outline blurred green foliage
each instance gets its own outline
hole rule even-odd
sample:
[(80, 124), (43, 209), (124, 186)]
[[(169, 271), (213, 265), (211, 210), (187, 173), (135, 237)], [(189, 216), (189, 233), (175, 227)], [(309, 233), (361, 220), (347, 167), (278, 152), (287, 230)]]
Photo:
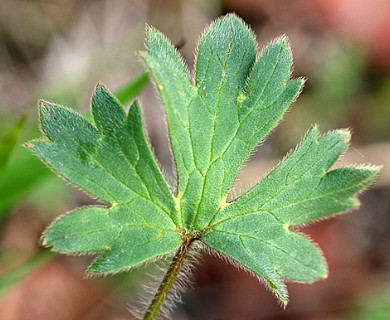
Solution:
[(1, 133), (0, 140), (0, 179), (4, 171), (14, 150), (19, 137), (20, 132), (24, 125), (26, 120), (26, 116), (22, 116), (11, 129), (5, 132)]
[(353, 310), (348, 318), (351, 320), (388, 320), (390, 317), (390, 289), (386, 289), (374, 295), (363, 297), (358, 306)]
[[(4, 294), (11, 288), (19, 282), (29, 275), (40, 266), (46, 262), (54, 256), (48, 249), (41, 249), (41, 250), (22, 263), (14, 267), (0, 277), (0, 297)], [(12, 255), (17, 255), (19, 252), (9, 252), (5, 253), (3, 252), (0, 258), (0, 262), (4, 265), (7, 263), (6, 259), (13, 259)]]
[[(1, 137), (0, 144), (0, 151), (1, 155), (0, 170), (0, 219), (10, 213), (13, 206), (21, 201), (21, 198), (25, 196), (29, 191), (36, 186), (37, 182), (49, 173), (49, 170), (36, 159), (30, 155), (27, 151), (22, 149), (20, 146), (22, 136), (26, 136), (26, 134), (29, 129), (24, 126), (26, 119), (23, 115), (12, 128), (5, 132), (0, 132)], [(10, 122), (9, 118), (3, 118), (0, 122), (5, 123)], [(2, 125), (0, 128), (4, 128)]]

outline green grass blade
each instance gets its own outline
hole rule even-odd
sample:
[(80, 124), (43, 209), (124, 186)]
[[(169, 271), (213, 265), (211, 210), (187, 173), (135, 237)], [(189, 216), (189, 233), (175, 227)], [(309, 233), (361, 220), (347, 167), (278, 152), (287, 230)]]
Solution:
[(139, 95), (149, 82), (149, 78), (147, 73), (143, 72), (145, 73), (140, 74), (137, 78), (129, 82), (115, 92), (114, 93), (114, 94), (117, 98), (121, 104), (126, 104), (130, 102), (132, 100), (138, 95)]
[(27, 116), (23, 115), (11, 129), (0, 137), (0, 179), (4, 171), (15, 148), (22, 129), (26, 121)]

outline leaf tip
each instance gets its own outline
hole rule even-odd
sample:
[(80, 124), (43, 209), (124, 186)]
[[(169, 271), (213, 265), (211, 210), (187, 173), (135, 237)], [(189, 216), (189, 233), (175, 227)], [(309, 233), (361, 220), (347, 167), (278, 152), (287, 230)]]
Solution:
[(42, 99), (39, 99), (38, 101), (38, 105), (39, 107), (43, 107), (46, 103), (46, 101)]
[(32, 142), (30, 141), (26, 142), (22, 145), (26, 148), (29, 149), (31, 149), (32, 145)]
[(109, 93), (107, 94), (111, 95), (111, 93), (107, 87), (104, 83), (99, 81), (95, 86), (94, 90), (92, 94), (92, 100), (97, 98), (97, 95), (103, 95)]
[(363, 165), (365, 166), (360, 166), (356, 167), (356, 169), (360, 169), (364, 173), (364, 177), (359, 184), (362, 190), (363, 189), (372, 184), (378, 177), (383, 167), (382, 165)]
[(147, 33), (151, 31), (156, 30), (153, 26), (147, 23), (145, 25), (145, 30)]
[(343, 128), (345, 129), (340, 129), (333, 131), (333, 132), (337, 133), (343, 137), (345, 142), (346, 143), (348, 144), (350, 142), (352, 133), (351, 134), (351, 130), (348, 128)]
[(39, 100), (38, 101), (38, 108), (41, 118), (42, 116), (42, 114), (45, 113), (49, 112), (50, 109), (56, 106), (54, 103), (46, 100), (41, 99)]
[(225, 17), (228, 18), (232, 18), (239, 19), (241, 20), (236, 13), (232, 12), (230, 12), (226, 14)]
[(97, 274), (89, 269), (84, 272), (84, 276), (86, 279), (90, 279), (96, 277)]
[(349, 141), (351, 138), (351, 130), (349, 129), (343, 129), (341, 130), (342, 132), (348, 139)]
[(216, 22), (224, 20), (238, 21), (236, 22), (242, 23), (246, 25), (246, 24), (243, 19), (239, 17), (236, 13), (232, 12), (230, 12), (216, 20)]
[(95, 91), (102, 88), (103, 89), (108, 90), (106, 85), (102, 82), (99, 81), (95, 86), (94, 92)]
[(309, 79), (305, 78), (307, 77), (301, 76), (296, 79), (300, 80), (302, 83), (303, 86), (307, 81)]
[(290, 47), (289, 40), (288, 36), (284, 34), (280, 36), (275, 39), (275, 43), (280, 43), (288, 47)]
[(151, 39), (154, 33), (155, 34), (161, 34), (161, 32), (154, 27), (148, 24), (145, 24), (146, 41), (147, 45)]
[(314, 142), (318, 142), (319, 136), (319, 129), (317, 124), (312, 124), (303, 137), (301, 141), (297, 146), (296, 148), (299, 148), (300, 145), (304, 144), (306, 140)]
[(355, 198), (353, 200), (353, 209), (359, 209), (361, 205), (361, 201), (360, 203), (359, 199)]
[(45, 111), (47, 103), (47, 101), (41, 99), (39, 100), (38, 101), (38, 111), (41, 115), (43, 111)]
[(47, 239), (46, 234), (47, 230), (46, 232), (45, 230), (41, 237), (39, 241), (39, 245), (44, 248), (48, 248), (52, 246), (51, 245)]
[(38, 106), (40, 107), (53, 106), (54, 104), (54, 103), (43, 99), (39, 99), (38, 102)]
[(383, 165), (369, 165), (364, 168), (372, 172), (373, 174), (378, 175), (383, 169)]

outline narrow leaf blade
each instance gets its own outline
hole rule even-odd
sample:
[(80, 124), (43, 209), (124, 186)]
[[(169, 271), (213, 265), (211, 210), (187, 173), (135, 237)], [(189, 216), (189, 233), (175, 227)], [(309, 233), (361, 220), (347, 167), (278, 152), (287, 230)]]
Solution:
[(27, 118), (26, 116), (22, 116), (12, 128), (8, 132), (2, 133), (2, 136), (0, 138), (0, 178), (6, 168), (10, 158), (16, 146), (18, 138)]
[(120, 103), (124, 105), (131, 101), (132, 100), (139, 94), (140, 94), (149, 82), (149, 78), (147, 74), (148, 73), (142, 73), (135, 79), (126, 84), (114, 93)]

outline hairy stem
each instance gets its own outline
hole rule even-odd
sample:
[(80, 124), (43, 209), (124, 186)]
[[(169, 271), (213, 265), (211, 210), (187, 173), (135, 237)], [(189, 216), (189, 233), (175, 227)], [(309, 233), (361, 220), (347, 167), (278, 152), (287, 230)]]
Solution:
[(183, 237), (183, 242), (176, 253), (155, 295), (144, 316), (143, 320), (152, 320), (156, 317), (160, 310), (172, 287), (184, 264), (186, 257), (195, 238), (193, 235), (188, 235)]

